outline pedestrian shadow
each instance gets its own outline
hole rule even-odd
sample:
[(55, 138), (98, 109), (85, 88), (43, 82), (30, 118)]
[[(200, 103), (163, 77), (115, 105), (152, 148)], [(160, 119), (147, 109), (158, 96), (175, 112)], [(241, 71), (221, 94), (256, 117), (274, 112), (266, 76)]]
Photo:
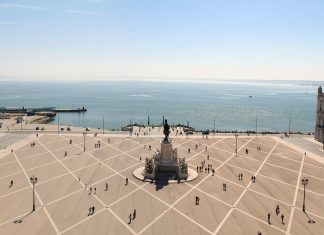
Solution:
[(308, 219), (308, 223), (313, 224), (317, 222), (313, 220), (312, 220), (307, 213), (308, 212), (304, 212), (304, 213)]
[(31, 211), (25, 215), (21, 218), (14, 221), (14, 222), (12, 223), (19, 224), (23, 222), (23, 218), (24, 219), (29, 216), (29, 215), (33, 213), (33, 211)]

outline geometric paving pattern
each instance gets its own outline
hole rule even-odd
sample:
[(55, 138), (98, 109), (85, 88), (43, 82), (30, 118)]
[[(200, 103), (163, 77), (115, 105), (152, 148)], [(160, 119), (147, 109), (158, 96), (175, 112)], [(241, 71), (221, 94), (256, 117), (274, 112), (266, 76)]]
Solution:
[[(210, 172), (199, 172), (197, 179), (186, 183), (158, 186), (153, 183), (139, 181), (132, 176), (134, 169), (141, 167), (146, 156), (151, 156), (158, 147), (161, 137), (124, 137), (116, 135), (95, 136), (88, 134), (86, 138), (86, 152), (83, 151), (83, 135), (58, 135), (44, 134), (11, 153), (0, 158), (0, 234), (159, 234), (256, 234), (260, 231), (264, 234), (324, 234), (324, 165), (295, 150), (293, 146), (276, 137), (238, 137), (238, 156), (235, 155), (235, 137), (228, 136), (205, 139), (193, 137), (189, 138), (173, 137), (173, 146), (177, 148), (179, 156), (186, 158), (189, 166), (194, 170), (204, 161), (215, 169), (214, 175)], [(35, 175), (38, 179), (36, 186), (36, 211), (31, 213), (32, 205), (32, 186), (28, 179)], [(302, 212), (303, 198), (303, 186), (300, 182), (305, 175), (309, 180), (306, 197), (306, 214)], [(136, 208), (136, 219), (129, 224), (129, 215)], [(280, 205), (280, 215), (275, 214), (275, 205)], [(95, 206), (95, 214), (88, 216), (89, 209)], [(195, 196), (200, 197), (200, 205), (195, 205)], [(271, 213), (271, 225), (268, 224), (267, 214)], [(256, 183), (251, 182), (251, 176), (256, 176)], [(101, 144), (100, 148), (94, 147), (99, 140)], [(243, 173), (243, 180), (238, 179), (239, 173)], [(281, 223), (281, 214), (284, 214), (284, 224)], [(309, 218), (317, 223), (312, 224), (308, 223)], [(129, 180), (128, 186), (124, 183), (127, 176)], [(14, 181), (13, 187), (9, 187), (10, 180)], [(228, 190), (223, 191), (224, 182)], [(31, 147), (33, 141), (35, 146)]]

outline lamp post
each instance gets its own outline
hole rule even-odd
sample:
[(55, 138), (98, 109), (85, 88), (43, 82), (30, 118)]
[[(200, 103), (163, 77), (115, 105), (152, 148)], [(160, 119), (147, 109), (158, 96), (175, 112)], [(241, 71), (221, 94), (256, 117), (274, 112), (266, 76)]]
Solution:
[(103, 136), (104, 134), (104, 115), (103, 117)]
[(239, 136), (236, 132), (235, 134), (236, 142), (236, 149), (235, 150), (237, 156), (237, 141)]
[(33, 210), (31, 211), (35, 211), (35, 185), (37, 182), (37, 177), (33, 176), (30, 178), (30, 182), (32, 183), (33, 187)]
[(290, 135), (290, 131), (291, 123), (291, 119), (289, 119), (289, 124), (288, 135)]
[(86, 151), (85, 140), (86, 134), (87, 133), (83, 132), (84, 142), (84, 153)]
[(305, 188), (309, 181), (305, 176), (302, 180), (302, 184), (304, 185), (304, 192), (303, 207), (303, 212), (307, 212), (305, 210)]
[(57, 121), (58, 120), (57, 126), (58, 124), (58, 135), (59, 133), (59, 114), (58, 117)]
[(214, 124), (213, 135), (213, 139), (215, 135), (215, 116), (214, 119)]

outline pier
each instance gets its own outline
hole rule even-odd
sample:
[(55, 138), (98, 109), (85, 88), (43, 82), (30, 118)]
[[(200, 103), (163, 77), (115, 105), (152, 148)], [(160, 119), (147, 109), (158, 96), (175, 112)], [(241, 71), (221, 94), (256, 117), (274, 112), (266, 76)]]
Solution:
[(68, 109), (61, 109), (54, 107), (49, 107), (33, 108), (29, 108), (21, 107), (23, 108), (11, 107), (0, 107), (0, 112), (5, 113), (22, 113), (33, 114), (39, 112), (52, 112), (56, 113), (61, 112), (86, 112), (87, 110), (85, 107)]

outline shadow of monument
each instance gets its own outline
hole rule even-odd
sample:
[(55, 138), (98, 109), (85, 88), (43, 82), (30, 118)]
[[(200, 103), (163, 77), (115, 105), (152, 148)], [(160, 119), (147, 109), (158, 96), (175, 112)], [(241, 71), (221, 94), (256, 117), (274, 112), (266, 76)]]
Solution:
[(156, 191), (157, 191), (168, 185), (170, 183), (167, 181), (172, 180), (173, 180), (175, 176), (176, 177), (174, 174), (159, 173), (161, 174), (157, 174), (157, 175), (154, 182)]

